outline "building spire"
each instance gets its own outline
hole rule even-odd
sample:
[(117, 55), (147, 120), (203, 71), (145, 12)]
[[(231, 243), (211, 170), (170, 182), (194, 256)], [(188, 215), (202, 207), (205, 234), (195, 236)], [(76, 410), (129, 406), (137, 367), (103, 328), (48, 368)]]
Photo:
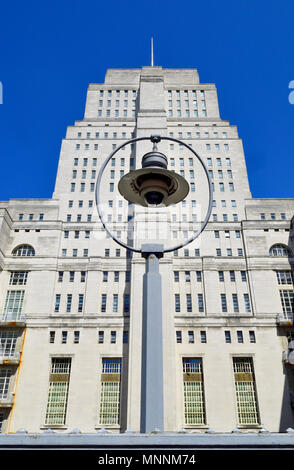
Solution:
[(153, 47), (153, 37), (151, 37), (151, 65), (153, 68), (154, 64), (154, 60)]

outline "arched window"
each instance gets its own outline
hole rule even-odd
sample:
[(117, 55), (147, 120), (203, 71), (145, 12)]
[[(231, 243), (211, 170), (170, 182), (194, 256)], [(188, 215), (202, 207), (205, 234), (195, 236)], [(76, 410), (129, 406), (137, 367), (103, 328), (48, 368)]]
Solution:
[(19, 246), (15, 248), (12, 252), (13, 256), (23, 257), (26, 256), (35, 256), (35, 251), (33, 247), (29, 245), (19, 245)]
[(269, 254), (272, 256), (289, 256), (291, 253), (289, 249), (286, 245), (278, 244), (274, 244), (270, 249)]

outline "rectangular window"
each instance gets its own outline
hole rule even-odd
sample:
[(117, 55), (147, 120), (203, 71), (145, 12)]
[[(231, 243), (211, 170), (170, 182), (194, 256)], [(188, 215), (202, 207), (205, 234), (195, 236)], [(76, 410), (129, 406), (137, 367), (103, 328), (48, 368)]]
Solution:
[(78, 344), (79, 343), (80, 333), (79, 331), (74, 331), (74, 344)]
[(221, 294), (221, 304), (222, 312), (227, 312), (227, 307), (226, 294)]
[(203, 295), (204, 294), (198, 294), (198, 308), (199, 312), (203, 312), (204, 310)]
[(256, 341), (255, 336), (255, 332), (253, 331), (249, 331), (249, 337), (250, 343), (255, 343)]
[(66, 344), (67, 342), (67, 333), (68, 335), (67, 331), (62, 331), (62, 344)]
[(106, 312), (106, 308), (107, 296), (106, 294), (102, 294), (101, 303), (101, 312)]
[(200, 341), (201, 343), (205, 343), (207, 342), (206, 331), (200, 331)]
[(243, 343), (243, 332), (240, 330), (238, 330), (237, 333), (237, 342), (239, 343)]
[(6, 296), (5, 304), (3, 312), (3, 316), (4, 320), (19, 320), (21, 316), (23, 305), (24, 294), (24, 290), (8, 290)]
[(231, 343), (231, 335), (230, 331), (226, 330), (228, 331), (225, 331), (225, 342), (227, 343)]
[(70, 271), (70, 276), (69, 280), (70, 282), (74, 282), (75, 271), (74, 273), (74, 271)]
[(49, 334), (49, 343), (53, 344), (55, 341), (55, 331), (50, 331)]
[(78, 310), (78, 312), (82, 312), (83, 310), (84, 296), (83, 294), (79, 294)]
[(9, 285), (26, 285), (27, 283), (28, 271), (13, 271), (15, 272), (11, 272), (10, 275)]
[(202, 358), (183, 358), (183, 377), (184, 399), (184, 417), (185, 425), (204, 425), (206, 421), (205, 411), (203, 379)]
[(67, 301), (66, 312), (70, 312), (71, 310), (72, 298), (72, 294), (67, 294)]
[(9, 358), (14, 356), (16, 344), (17, 336), (16, 332), (12, 331), (0, 330), (0, 357), (3, 358)]
[(241, 278), (242, 282), (246, 282), (247, 280), (247, 278), (246, 271), (241, 271)]
[(175, 310), (176, 312), (180, 312), (180, 296), (179, 294), (175, 294)]
[(182, 343), (182, 332), (180, 331), (176, 331), (176, 342), (178, 343)]
[(118, 294), (113, 294), (113, 312), (117, 312), (118, 310)]
[(287, 271), (276, 271), (276, 273), (278, 284), (283, 285), (292, 285), (293, 283), (293, 272), (289, 270)]
[(54, 310), (55, 312), (59, 312), (60, 304), (60, 300), (61, 296), (60, 294), (56, 294), (55, 302), (55, 306)]
[(257, 399), (255, 381), (252, 358), (233, 358), (233, 363), (237, 404), (238, 418), (238, 425), (256, 425), (260, 424), (259, 415), (257, 405)]
[(202, 282), (202, 272), (200, 271), (196, 271), (196, 278), (197, 282)]
[(103, 358), (102, 361), (101, 387), (100, 398), (100, 425), (118, 425), (120, 417), (120, 394), (121, 372), (121, 358)]
[(86, 275), (86, 271), (81, 271), (81, 277), (80, 282), (85, 282)]
[(179, 282), (179, 271), (174, 271), (174, 282)]
[(230, 271), (230, 278), (231, 282), (235, 282), (235, 272), (234, 271)]
[(52, 358), (51, 371), (49, 378), (49, 389), (45, 423), (47, 425), (65, 425), (68, 396), (71, 364), (71, 358)]
[(249, 294), (245, 293), (247, 294), (244, 294), (244, 300), (245, 312), (251, 312), (250, 302), (249, 298)]
[(8, 368), (4, 367), (6, 368), (1, 367), (0, 370), (0, 399), (7, 399), (8, 397), (9, 388), (11, 373), (12, 375), (12, 370)]
[(187, 312), (192, 312), (192, 303), (191, 294), (186, 294), (186, 300), (187, 308)]
[(220, 271), (218, 272), (219, 276), (219, 280), (220, 282), (224, 282), (224, 272), (222, 271)]
[(103, 344), (104, 342), (104, 331), (99, 331), (98, 334), (98, 342), (99, 344)]
[(237, 312), (235, 313), (239, 312), (238, 298), (237, 294), (232, 294), (233, 308), (234, 312)]
[(194, 331), (188, 331), (188, 342), (191, 344), (195, 343), (194, 342)]
[(111, 331), (111, 344), (115, 344), (116, 342), (116, 331)]

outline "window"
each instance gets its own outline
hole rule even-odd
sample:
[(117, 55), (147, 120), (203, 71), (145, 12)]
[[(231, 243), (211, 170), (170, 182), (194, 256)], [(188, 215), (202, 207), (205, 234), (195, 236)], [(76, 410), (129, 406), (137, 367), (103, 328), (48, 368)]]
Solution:
[(182, 343), (182, 332), (180, 331), (176, 331), (176, 342), (178, 343)]
[(70, 271), (70, 276), (69, 280), (70, 282), (74, 282), (75, 271), (74, 273), (74, 271)]
[(12, 253), (13, 256), (21, 257), (30, 256), (35, 256), (35, 251), (33, 247), (29, 245), (20, 245), (13, 250)]
[(114, 274), (114, 282), (119, 282), (119, 271), (115, 271)]
[(243, 343), (243, 332), (239, 330), (237, 332), (237, 342), (239, 343)]
[(58, 282), (63, 282), (63, 276), (64, 272), (63, 271), (59, 271), (58, 274)]
[(17, 335), (15, 331), (12, 331), (0, 330), (0, 357), (3, 358), (9, 358), (14, 356), (15, 352), (16, 343), (17, 339)]
[(204, 310), (203, 295), (204, 294), (198, 294), (198, 308), (199, 312), (203, 312)]
[(237, 294), (232, 294), (233, 308), (234, 312), (237, 312), (235, 313), (239, 312), (239, 307)]
[(121, 366), (121, 358), (102, 358), (102, 365), (101, 387), (100, 400), (100, 425), (118, 425), (120, 417), (120, 398)]
[(80, 282), (85, 282), (86, 275), (86, 271), (81, 271), (81, 277)]
[(227, 307), (226, 294), (221, 294), (221, 302), (222, 312), (227, 312)]
[(67, 342), (67, 331), (62, 331), (62, 344), (66, 344)]
[(278, 284), (283, 285), (289, 285), (293, 284), (293, 272), (291, 271), (276, 271), (276, 273)]
[(220, 236), (219, 231), (214, 231), (215, 238), (220, 238)]
[(188, 342), (191, 344), (195, 343), (194, 342), (194, 331), (188, 331)]
[(55, 306), (54, 310), (55, 312), (59, 312), (60, 304), (60, 300), (61, 296), (60, 294), (56, 294), (55, 301)]
[(191, 278), (190, 273), (190, 271), (185, 271), (185, 278), (186, 282), (190, 282)]
[(98, 334), (98, 342), (99, 344), (103, 344), (104, 342), (104, 331), (99, 331)]
[(242, 248), (238, 248), (237, 250), (238, 256), (242, 257), (243, 255), (243, 249)]
[(11, 374), (12, 374), (12, 370), (8, 368), (5, 367), (4, 369), (3, 366), (0, 370), (0, 399), (6, 399), (8, 396), (9, 387)]
[(49, 334), (49, 343), (54, 343), (55, 341), (55, 331), (50, 331)]
[(106, 312), (106, 306), (107, 296), (106, 294), (102, 294), (101, 303), (101, 312)]
[(247, 278), (246, 271), (241, 271), (241, 278), (242, 282), (246, 282), (247, 280)]
[(233, 358), (233, 364), (235, 380), (235, 387), (237, 403), (238, 419), (238, 425), (258, 425), (260, 422), (257, 406), (257, 400), (254, 374), (252, 358)]
[(116, 342), (116, 331), (111, 331), (111, 344), (115, 344)]
[(249, 331), (249, 337), (250, 343), (254, 343), (256, 342), (255, 333), (254, 331)]
[(125, 274), (125, 282), (130, 282), (131, 274), (131, 272), (130, 271), (126, 271)]
[(174, 282), (179, 282), (179, 271), (174, 271)]
[(9, 285), (26, 285), (27, 283), (28, 271), (13, 271), (15, 272), (11, 272), (10, 275)]
[(235, 282), (235, 272), (234, 271), (230, 271), (230, 278), (231, 282)]
[(224, 282), (224, 272), (222, 271), (220, 271), (218, 272), (219, 276), (219, 280), (220, 282)]
[(202, 360), (201, 358), (183, 358), (183, 374), (184, 396), (184, 419), (185, 425), (204, 425), (206, 421), (205, 412), (203, 377)]
[(231, 335), (230, 331), (226, 330), (228, 331), (225, 331), (225, 342), (227, 343), (231, 343)]
[(186, 300), (187, 308), (187, 312), (192, 312), (192, 305), (191, 294), (186, 294)]
[(249, 297), (249, 294), (247, 293), (245, 294), (244, 295), (244, 300), (245, 312), (251, 312)]
[(230, 192), (234, 192), (234, 184), (233, 183), (229, 183), (229, 188)]
[(220, 257), (221, 255), (221, 249), (217, 248), (216, 251), (216, 256)]
[(8, 290), (6, 296), (5, 304), (3, 312), (3, 316), (5, 320), (20, 320), (23, 306), (24, 292), (24, 290)]
[(196, 281), (198, 282), (202, 282), (202, 272), (200, 271), (196, 271)]
[(200, 341), (201, 343), (205, 343), (207, 342), (206, 331), (200, 331)]
[(47, 425), (63, 425), (65, 424), (67, 404), (70, 376), (71, 362), (71, 358), (52, 358), (51, 369), (49, 380), (49, 389), (45, 423)]
[(270, 256), (288, 256), (290, 255), (290, 251), (286, 245), (278, 244), (276, 244), (271, 247), (269, 252)]
[(113, 294), (113, 312), (117, 312), (118, 310), (118, 294)]
[(176, 312), (180, 312), (180, 296), (179, 294), (175, 294), (175, 310)]
[(72, 299), (72, 294), (67, 294), (67, 299), (66, 312), (70, 312), (71, 311)]
[(83, 294), (79, 294), (78, 310), (78, 312), (82, 312), (83, 310), (84, 296)]
[(74, 344), (78, 344), (79, 343), (80, 333), (79, 331), (74, 331)]
[(283, 289), (284, 290), (280, 290), (280, 296), (282, 305), (283, 313), (287, 314), (288, 313), (293, 313), (294, 311), (294, 292), (293, 290), (289, 290)]

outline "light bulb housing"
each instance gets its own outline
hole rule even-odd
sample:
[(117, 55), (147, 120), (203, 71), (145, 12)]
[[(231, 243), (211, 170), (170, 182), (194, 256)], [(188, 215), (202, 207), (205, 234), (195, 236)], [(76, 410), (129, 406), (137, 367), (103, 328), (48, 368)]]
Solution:
[(167, 159), (165, 155), (157, 151), (157, 148), (152, 151), (144, 155), (142, 159), (142, 168), (128, 173), (121, 178), (118, 185), (119, 192), (127, 201), (146, 207), (166, 207), (177, 203), (183, 200), (189, 192), (189, 184), (182, 176), (173, 171), (167, 170)]

